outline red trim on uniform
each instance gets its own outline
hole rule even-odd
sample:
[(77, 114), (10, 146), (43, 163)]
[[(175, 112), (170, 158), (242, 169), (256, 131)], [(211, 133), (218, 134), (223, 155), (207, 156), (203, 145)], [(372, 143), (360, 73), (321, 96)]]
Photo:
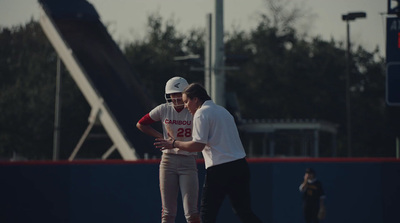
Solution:
[(146, 115), (141, 118), (138, 122), (140, 124), (145, 125), (149, 125), (155, 122), (149, 115), (149, 113), (146, 114)]
[(182, 111), (184, 108), (184, 107), (179, 108), (175, 107), (175, 109), (178, 113)]

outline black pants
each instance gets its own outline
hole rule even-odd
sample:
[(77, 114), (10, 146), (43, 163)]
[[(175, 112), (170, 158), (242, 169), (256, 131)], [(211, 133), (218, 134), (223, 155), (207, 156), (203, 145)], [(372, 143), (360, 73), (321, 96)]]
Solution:
[(202, 223), (212, 223), (216, 222), (218, 212), (226, 195), (229, 197), (234, 213), (239, 217), (242, 222), (247, 223), (260, 223), (261, 221), (253, 212), (251, 208), (250, 185), (250, 174), (249, 167), (245, 158), (211, 167), (206, 170), (206, 175), (202, 195), (201, 208), (200, 210)]
[(318, 216), (319, 208), (319, 204), (311, 204), (305, 203), (303, 209), (304, 207), (304, 212), (305, 222), (308, 223), (319, 223)]

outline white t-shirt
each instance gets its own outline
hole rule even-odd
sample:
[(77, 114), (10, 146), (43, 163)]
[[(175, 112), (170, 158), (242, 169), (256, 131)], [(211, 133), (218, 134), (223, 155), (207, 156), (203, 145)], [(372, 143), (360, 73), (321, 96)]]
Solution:
[(239, 135), (233, 116), (223, 107), (215, 104), (212, 100), (206, 100), (203, 104), (196, 112), (193, 118), (193, 141), (207, 144), (202, 152), (205, 162), (206, 168), (244, 158), (246, 155), (242, 144)]
[[(185, 108), (181, 111), (177, 112), (173, 106), (164, 103), (164, 104), (159, 105), (150, 111), (149, 114), (150, 118), (156, 121), (162, 121), (163, 135), (164, 139), (169, 139), (168, 133), (177, 140), (182, 141), (192, 141), (192, 116), (190, 112)], [(185, 155), (197, 155), (196, 151), (192, 153), (175, 148), (173, 149), (166, 149), (161, 151), (164, 153), (169, 153)]]

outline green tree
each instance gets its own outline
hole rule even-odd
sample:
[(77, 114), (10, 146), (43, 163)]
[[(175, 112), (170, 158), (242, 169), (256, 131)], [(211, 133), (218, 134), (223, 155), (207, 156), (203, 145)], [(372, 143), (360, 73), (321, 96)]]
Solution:
[[(0, 32), (0, 83), (0, 123), (1, 127), (0, 134), (0, 157), (11, 157), (14, 153), (30, 159), (51, 159), (52, 155), (53, 131), (54, 119), (55, 83), (57, 55), (37, 22), (31, 20), (28, 24), (9, 28), (2, 28)], [(62, 118), (63, 128), (61, 156), (70, 151), (79, 139), (77, 135), (84, 131), (79, 129), (87, 123), (87, 116), (80, 117), (82, 113), (88, 113), (88, 107), (72, 79), (67, 75), (63, 75), (63, 97)]]
[(174, 56), (183, 55), (183, 45), (184, 37), (176, 31), (173, 20), (168, 20), (164, 25), (162, 18), (159, 14), (155, 13), (148, 17), (148, 24), (147, 33), (143, 40), (136, 40), (132, 43), (126, 44), (124, 48), (124, 52), (128, 60), (139, 75), (140, 78), (157, 102), (164, 101), (164, 90), (166, 81), (172, 77), (172, 76), (179, 75), (187, 78), (187, 74), (177, 74), (176, 71), (177, 64), (174, 60)]
[(379, 56), (379, 51), (369, 52), (360, 47), (352, 55), (352, 63), (350, 75), (351, 84), (350, 89), (351, 100), (352, 106), (351, 106), (353, 146), (354, 155), (359, 156), (366, 154), (373, 156), (386, 156), (393, 153), (394, 149), (390, 152), (390, 148), (394, 148), (394, 139), (389, 127), (386, 114), (388, 108), (385, 102), (385, 72), (384, 67), (385, 63), (383, 58)]
[(46, 152), (40, 151), (46, 148), (51, 148), (51, 137), (45, 137), (52, 134), (52, 121), (47, 117), (52, 115), (50, 108), (54, 108), (54, 89), (51, 82), (55, 80), (47, 75), (53, 69), (49, 66), (41, 66), (55, 61), (56, 56), (49, 43), (44, 37), (41, 29), (36, 22), (32, 21), (24, 26), (20, 26), (9, 29), (5, 28), (1, 30), (0, 36), (1, 56), (1, 81), (0, 110), (1, 134), (0, 146), (2, 155), (11, 156), (13, 152), (29, 157), (42, 158)]
[[(339, 156), (346, 156), (346, 115), (345, 92), (345, 51), (340, 42), (322, 40), (318, 37), (313, 38), (311, 42), (305, 40), (297, 35), (295, 29), (290, 27), (285, 28), (273, 26), (270, 20), (263, 18), (257, 28), (248, 35), (238, 32), (231, 35), (226, 42), (226, 52), (232, 54), (246, 54), (250, 59), (241, 65), (240, 71), (233, 71), (227, 72), (227, 89), (237, 92), (243, 118), (274, 119), (312, 119), (325, 120), (339, 125), (338, 146)], [(352, 125), (354, 156), (363, 156), (367, 154), (383, 156), (387, 156), (394, 153), (389, 151), (387, 125), (385, 121), (384, 82), (383, 58), (379, 58), (379, 51), (368, 52), (360, 46), (351, 58), (351, 77)], [(372, 130), (366, 126), (374, 126)]]

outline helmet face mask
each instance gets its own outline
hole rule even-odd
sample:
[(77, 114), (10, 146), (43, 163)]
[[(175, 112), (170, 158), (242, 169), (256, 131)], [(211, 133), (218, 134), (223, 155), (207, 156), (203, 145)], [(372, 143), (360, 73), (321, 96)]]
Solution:
[[(184, 78), (180, 77), (173, 77), (167, 81), (165, 88), (165, 97), (167, 104), (173, 106), (177, 107), (185, 105), (183, 103), (181, 94), (187, 86), (188, 86), (188, 83)], [(181, 93), (180, 94), (176, 94), (179, 93)]]
[(181, 93), (174, 93), (172, 94), (166, 94), (165, 97), (166, 101), (169, 106), (173, 106), (177, 107), (184, 106), (184, 104), (182, 98)]

